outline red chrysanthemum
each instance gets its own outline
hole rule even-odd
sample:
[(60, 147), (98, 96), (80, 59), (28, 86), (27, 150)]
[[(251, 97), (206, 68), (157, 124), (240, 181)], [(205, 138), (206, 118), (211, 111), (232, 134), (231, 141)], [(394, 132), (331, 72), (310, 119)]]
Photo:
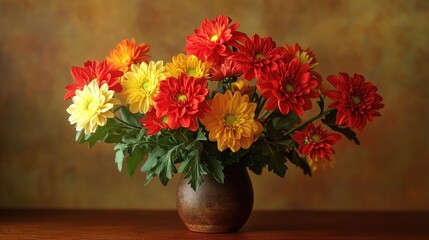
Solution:
[(296, 131), (291, 138), (299, 144), (298, 151), (302, 154), (310, 156), (311, 160), (315, 162), (327, 160), (330, 160), (329, 154), (334, 154), (335, 152), (331, 146), (337, 143), (341, 139), (341, 135), (334, 133), (329, 133), (320, 125), (316, 127), (312, 123), (308, 124), (304, 130), (300, 131)]
[(107, 83), (109, 87), (109, 90), (113, 90), (115, 92), (122, 92), (122, 87), (119, 81), (121, 76), (124, 74), (121, 71), (113, 69), (113, 66), (105, 61), (100, 62), (96, 61), (86, 61), (83, 68), (73, 66), (71, 69), (71, 74), (75, 82), (74, 84), (70, 84), (65, 87), (68, 91), (64, 96), (64, 99), (68, 99), (75, 96), (75, 90), (81, 90), (93, 80), (97, 80), (99, 86), (101, 86), (105, 83)]
[(150, 111), (145, 114), (145, 118), (139, 120), (143, 125), (143, 127), (148, 130), (147, 131), (146, 135), (150, 135), (155, 134), (164, 129), (168, 128), (168, 116), (157, 116), (157, 114), (155, 108), (152, 108), (151, 111)]
[(311, 69), (317, 66), (318, 62), (316, 58), (314, 53), (308, 48), (304, 50), (297, 42), (295, 45), (291, 45), (285, 44), (284, 47), (286, 51), (287, 54), (292, 58), (298, 58), (302, 64), (307, 64), (309, 65), (309, 69)]
[(308, 64), (300, 64), (298, 59), (295, 58), (288, 64), (281, 63), (278, 70), (258, 81), (257, 86), (261, 93), (267, 100), (265, 107), (268, 110), (276, 110), (278, 107), (282, 114), (288, 114), (290, 110), (300, 116), (303, 116), (304, 111), (312, 108), (311, 98), (315, 98), (320, 95), (314, 90), (318, 85), (317, 81), (312, 78), (310, 73), (308, 70)]
[(229, 57), (237, 66), (237, 68), (241, 70), (246, 80), (252, 80), (256, 75), (256, 78), (260, 79), (261, 75), (265, 75), (272, 71), (277, 71), (278, 67), (278, 61), (284, 58), (284, 49), (276, 48), (276, 43), (269, 37), (262, 38), (257, 35), (253, 35), (250, 39), (245, 37), (244, 45), (238, 47), (239, 51), (234, 53)]
[(285, 44), (284, 47), (289, 58), (298, 58), (301, 64), (308, 64), (309, 66), (309, 70), (311, 73), (313, 78), (314, 78), (319, 82), (319, 86), (322, 82), (322, 77), (316, 70), (315, 72), (315, 68), (318, 64), (318, 62), (315, 55), (312, 50), (308, 48), (304, 50), (297, 42), (295, 45), (291, 45)]
[(171, 129), (176, 129), (180, 127), (188, 128), (193, 131), (197, 131), (197, 118), (202, 118), (205, 113), (209, 111), (209, 108), (206, 102), (206, 97), (210, 91), (207, 88), (207, 81), (203, 78), (197, 78), (189, 77), (184, 74), (180, 74), (178, 78), (170, 77), (160, 83), (159, 94), (153, 99), (158, 116), (168, 116), (168, 124)]
[(218, 64), (222, 63), (225, 57), (231, 55), (231, 46), (238, 46), (238, 41), (242, 41), (245, 36), (244, 33), (237, 31), (240, 23), (235, 23), (230, 25), (232, 20), (228, 17), (221, 15), (212, 20), (205, 19), (201, 24), (200, 28), (195, 29), (194, 34), (187, 37), (185, 51), (186, 49), (188, 55), (195, 55), (201, 60), (210, 62), (214, 64)]
[(210, 80), (218, 81), (222, 80), (226, 78), (234, 78), (236, 79), (242, 75), (241, 71), (235, 65), (231, 60), (227, 59), (226, 58), (225, 62), (220, 65), (216, 65), (211, 68), (210, 71)]
[(340, 73), (339, 76), (329, 76), (328, 80), (337, 90), (328, 90), (323, 93), (334, 101), (334, 102), (328, 106), (337, 109), (336, 122), (337, 125), (345, 125), (350, 128), (356, 128), (362, 131), (367, 123), (367, 120), (372, 121), (374, 117), (382, 115), (377, 111), (385, 106), (381, 103), (383, 99), (380, 95), (376, 93), (377, 89), (371, 82), (365, 82), (365, 78), (359, 74), (355, 74), (351, 77), (345, 73)]

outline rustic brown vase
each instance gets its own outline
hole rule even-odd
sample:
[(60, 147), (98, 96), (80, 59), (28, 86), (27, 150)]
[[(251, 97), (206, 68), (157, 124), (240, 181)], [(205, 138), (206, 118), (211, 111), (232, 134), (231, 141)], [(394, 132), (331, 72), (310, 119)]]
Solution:
[(223, 184), (218, 183), (211, 174), (204, 177), (204, 181), (196, 193), (183, 177), (179, 182), (176, 194), (176, 202), (177, 210), (181, 219), (189, 230), (194, 232), (211, 233), (219, 233), (234, 232), (240, 229), (246, 222), (252, 212), (253, 204), (253, 187), (246, 167), (237, 164), (224, 169), (225, 179)]

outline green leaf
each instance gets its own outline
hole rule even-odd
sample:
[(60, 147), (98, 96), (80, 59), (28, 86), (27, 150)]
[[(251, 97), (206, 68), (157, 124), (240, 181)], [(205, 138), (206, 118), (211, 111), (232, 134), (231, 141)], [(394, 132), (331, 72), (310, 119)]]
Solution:
[(320, 100), (316, 102), (318, 103), (320, 109), (320, 113), (318, 114), (322, 114), (324, 110), (324, 100), (322, 96), (320, 96), (319, 99)]
[(126, 161), (127, 164), (127, 168), (129, 176), (132, 177), (134, 174), (136, 168), (140, 165), (143, 160), (144, 156), (144, 151), (139, 147), (137, 147), (128, 157)]
[(263, 154), (265, 147), (265, 142), (261, 141), (261, 139), (260, 139), (254, 143), (251, 148), (249, 152), (242, 156), (241, 160), (244, 164), (248, 166), (248, 168), (256, 174), (260, 175), (262, 172), (263, 168), (267, 165), (270, 160), (270, 158)]
[(112, 128), (111, 126), (107, 125), (103, 126), (99, 126), (93, 134), (87, 140), (89, 149), (90, 148), (91, 148), (99, 141), (103, 141), (113, 129)]
[(194, 140), (197, 141), (206, 141), (207, 139), (206, 135), (205, 134), (202, 130), (203, 129), (199, 129), (197, 135), (196, 139)]
[(115, 163), (117, 164), (118, 170), (119, 171), (121, 172), (122, 171), (123, 161), (124, 160), (127, 149), (127, 145), (122, 143), (117, 143), (113, 149), (117, 151), (115, 155)]
[(84, 142), (84, 137), (83, 139), (84, 133), (84, 132), (85, 131), (81, 130), (76, 132), (75, 141), (79, 143), (80, 144)]
[(221, 161), (219, 161), (215, 156), (209, 155), (211, 156), (207, 156), (207, 160), (206, 161), (208, 169), (208, 171), (212, 173), (217, 182), (222, 183), (223, 185), (224, 181), (224, 171), (223, 173), (224, 166), (223, 166)]
[(288, 130), (292, 128), (294, 124), (298, 122), (300, 119), (296, 114), (291, 111), (286, 115), (282, 115), (273, 119), (273, 124), (275, 129), (280, 130)]
[(336, 116), (338, 111), (336, 110), (332, 110), (334, 111), (329, 112), (322, 120), (323, 123), (328, 126), (333, 130), (342, 134), (348, 138), (349, 140), (353, 140), (357, 145), (360, 145), (360, 141), (359, 141), (355, 132), (349, 128), (347, 127), (343, 127), (336, 125)]
[(124, 106), (122, 106), (118, 108), (119, 115), (122, 121), (123, 121), (135, 127), (140, 128), (143, 126), (140, 124), (138, 115), (136, 114), (131, 113), (129, 109), (126, 107)]
[(170, 137), (172, 136), (164, 136), (166, 137), (162, 137), (158, 139), (157, 144), (160, 147), (166, 150), (168, 150), (172, 148), (177, 144), (175, 143), (174, 143), (172, 138)]
[(115, 158), (115, 162), (117, 165), (118, 171), (120, 172), (122, 171), (123, 161), (123, 160), (125, 156), (123, 151), (122, 150), (118, 150), (116, 153)]
[(277, 141), (276, 144), (285, 146), (287, 148), (293, 147), (295, 143), (292, 139), (286, 139), (288, 140)]
[(85, 141), (89, 141), (87, 140), (91, 138), (93, 133), (88, 133), (90, 134), (85, 134), (84, 139)]
[(104, 140), (105, 143), (117, 143), (121, 142), (122, 138), (122, 135), (118, 134), (119, 135), (114, 134), (116, 135), (108, 135)]
[(192, 143), (191, 144), (195, 146), (187, 155), (183, 160), (179, 169), (179, 172), (183, 173), (183, 177), (186, 179), (190, 178), (189, 179), (189, 183), (194, 190), (194, 191), (198, 191), (199, 186), (201, 185), (203, 181), (202, 177), (208, 173), (208, 171), (205, 165), (201, 163), (201, 159), (200, 159), (202, 148), (202, 144), (196, 141)]
[(354, 131), (349, 128), (342, 128), (335, 125), (328, 125), (331, 129), (340, 133), (347, 137), (350, 140), (352, 140), (356, 143), (354, 144), (360, 145), (360, 141), (358, 140), (357, 135)]
[(183, 145), (178, 145), (167, 151), (165, 155), (161, 156), (159, 160), (160, 161), (155, 170), (155, 174), (158, 175), (161, 182), (164, 186), (168, 184), (169, 180), (173, 178), (173, 173), (176, 173), (177, 171), (176, 167), (175, 167), (174, 163), (178, 156), (177, 157), (177, 152), (178, 148)]
[(309, 175), (312, 176), (312, 172), (310, 167), (307, 161), (299, 156), (295, 149), (292, 151), (286, 154), (287, 157), (293, 164), (302, 169), (305, 175)]
[(141, 168), (141, 172), (146, 173), (146, 178), (145, 187), (153, 178), (153, 177), (157, 175), (155, 172), (157, 167), (159, 163), (158, 159), (162, 156), (165, 155), (165, 151), (161, 148), (157, 146), (155, 148), (151, 150), (146, 161)]
[(281, 177), (284, 177), (287, 169), (287, 167), (285, 164), (286, 160), (285, 157), (272, 146), (267, 143), (265, 144), (267, 148), (265, 148), (263, 154), (269, 157), (268, 168), (269, 171), (272, 171), (276, 174)]

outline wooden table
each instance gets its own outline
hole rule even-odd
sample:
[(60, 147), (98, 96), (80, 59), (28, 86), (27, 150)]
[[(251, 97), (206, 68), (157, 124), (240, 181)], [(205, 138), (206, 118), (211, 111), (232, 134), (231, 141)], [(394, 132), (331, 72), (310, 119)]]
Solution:
[(246, 225), (238, 233), (224, 234), (201, 234), (189, 232), (181, 222), (175, 211), (116, 210), (0, 210), (0, 239), (113, 239), (117, 240), (136, 239), (241, 239), (333, 239), (425, 239), (429, 239), (429, 212), (341, 212), (307, 211), (254, 211)]

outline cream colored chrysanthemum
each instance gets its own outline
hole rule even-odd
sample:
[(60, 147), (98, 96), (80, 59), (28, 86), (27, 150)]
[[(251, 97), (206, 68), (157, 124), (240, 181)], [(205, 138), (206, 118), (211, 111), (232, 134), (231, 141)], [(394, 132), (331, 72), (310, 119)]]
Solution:
[(166, 69), (170, 77), (178, 77), (181, 72), (189, 76), (197, 78), (203, 77), (207, 78), (209, 73), (210, 65), (208, 62), (203, 62), (193, 55), (187, 56), (181, 53), (177, 55), (172, 58), (172, 62), (168, 62), (166, 65)]
[(131, 71), (126, 73), (122, 82), (123, 87), (122, 96), (126, 99), (126, 103), (130, 105), (130, 110), (133, 114), (139, 112), (144, 114), (148, 112), (154, 104), (152, 99), (159, 94), (159, 83), (167, 77), (165, 69), (163, 65), (163, 61), (153, 62), (155, 61), (150, 61), (149, 64), (143, 62), (139, 65), (131, 65)]
[(80, 132), (83, 128), (85, 134), (94, 133), (98, 126), (103, 126), (107, 123), (107, 118), (113, 118), (114, 114), (110, 110), (116, 105), (120, 105), (120, 100), (113, 98), (115, 92), (107, 89), (110, 87), (106, 84), (104, 84), (99, 88), (97, 81), (95, 80), (84, 86), (83, 90), (76, 90), (76, 94), (72, 99), (73, 103), (66, 110), (70, 115), (69, 120), (71, 124), (76, 124), (76, 130)]

